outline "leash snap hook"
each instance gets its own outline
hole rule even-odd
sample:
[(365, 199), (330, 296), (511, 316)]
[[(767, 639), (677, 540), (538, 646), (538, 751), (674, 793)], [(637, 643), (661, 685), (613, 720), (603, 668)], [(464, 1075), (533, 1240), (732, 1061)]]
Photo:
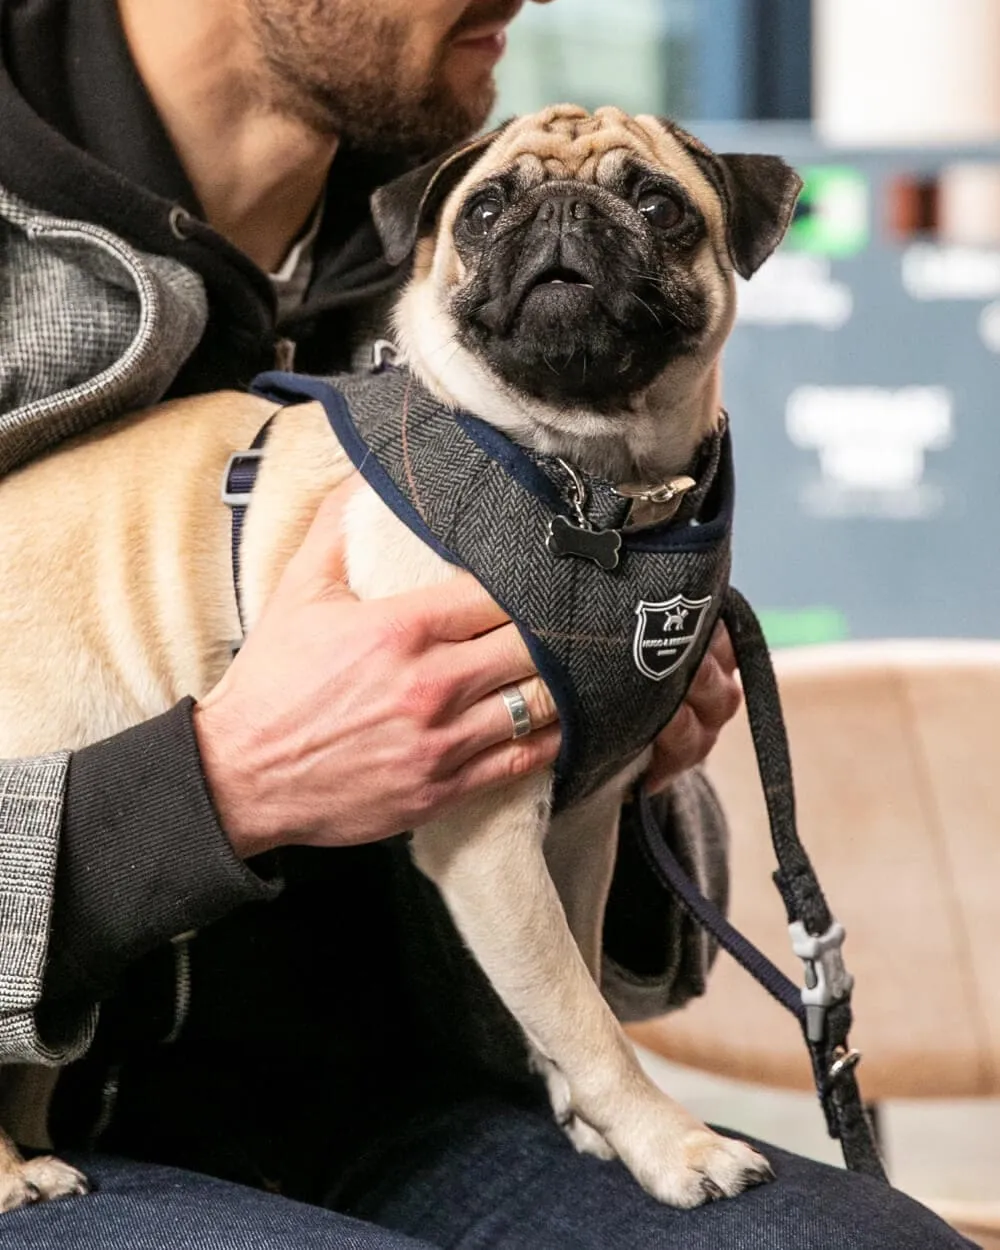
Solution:
[(816, 1043), (823, 1041), (826, 1012), (831, 1005), (847, 997), (853, 988), (854, 979), (843, 963), (842, 948), (846, 935), (845, 927), (835, 919), (824, 934), (817, 936), (808, 932), (803, 922), (795, 921), (789, 927), (794, 953), (803, 961), (805, 981), (801, 996), (806, 1013), (806, 1034), (809, 1041)]
[(568, 501), (575, 515), (578, 527), (585, 531), (590, 532), (594, 529), (586, 514), (586, 507), (588, 495), (586, 485), (580, 474), (573, 465), (561, 458), (557, 458), (557, 462), (570, 478), (571, 485)]

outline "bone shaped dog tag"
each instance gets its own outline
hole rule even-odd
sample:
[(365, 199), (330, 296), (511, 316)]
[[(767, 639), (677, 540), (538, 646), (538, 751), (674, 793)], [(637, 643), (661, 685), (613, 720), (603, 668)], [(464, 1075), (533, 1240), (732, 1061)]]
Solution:
[(546, 546), (550, 553), (558, 557), (571, 556), (590, 559), (607, 571), (615, 569), (619, 563), (619, 555), (622, 541), (620, 533), (614, 530), (590, 530), (576, 526), (565, 516), (555, 516), (550, 522)]

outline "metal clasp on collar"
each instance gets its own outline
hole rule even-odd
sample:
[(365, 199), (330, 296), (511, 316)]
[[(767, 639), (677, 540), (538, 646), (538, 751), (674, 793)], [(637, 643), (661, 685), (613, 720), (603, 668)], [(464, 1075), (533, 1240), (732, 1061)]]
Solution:
[(843, 963), (842, 948), (846, 933), (843, 925), (835, 919), (824, 935), (816, 936), (809, 933), (801, 921), (794, 922), (789, 927), (794, 952), (803, 961), (805, 968), (805, 985), (800, 995), (806, 1010), (806, 1034), (810, 1043), (823, 1041), (826, 1011), (830, 1006), (846, 997), (851, 992), (854, 980)]
[(685, 474), (667, 482), (648, 488), (640, 486), (622, 485), (614, 487), (615, 493), (621, 497), (636, 501), (640, 501), (658, 505), (665, 505), (674, 501), (677, 497), (686, 493), (696, 486), (695, 479)]
[(561, 458), (557, 457), (557, 462), (570, 478), (571, 484), (569, 495), (569, 503), (574, 513), (579, 528), (589, 532), (593, 530), (593, 526), (586, 515), (587, 489), (582, 477), (573, 465)]
[(228, 507), (248, 507), (251, 497), (250, 490), (236, 491), (230, 489), (232, 474), (240, 463), (246, 461), (259, 461), (264, 454), (264, 448), (250, 449), (232, 453), (229, 457), (223, 473), (220, 494), (221, 501)]
[(399, 350), (393, 342), (387, 339), (377, 339), (372, 346), (372, 362), (371, 366), (372, 372), (379, 372), (388, 367), (397, 366), (400, 354)]

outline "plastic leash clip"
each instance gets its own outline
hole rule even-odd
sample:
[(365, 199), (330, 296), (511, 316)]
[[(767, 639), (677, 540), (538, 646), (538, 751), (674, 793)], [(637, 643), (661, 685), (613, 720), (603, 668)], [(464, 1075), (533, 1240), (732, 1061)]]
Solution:
[(810, 1042), (818, 1043), (823, 1040), (826, 1011), (831, 1005), (846, 998), (853, 988), (854, 979), (843, 963), (842, 948), (846, 935), (845, 927), (838, 921), (834, 920), (827, 931), (818, 937), (810, 934), (800, 920), (788, 925), (794, 952), (803, 962), (805, 969), (805, 985), (800, 995), (806, 1012), (806, 1035)]

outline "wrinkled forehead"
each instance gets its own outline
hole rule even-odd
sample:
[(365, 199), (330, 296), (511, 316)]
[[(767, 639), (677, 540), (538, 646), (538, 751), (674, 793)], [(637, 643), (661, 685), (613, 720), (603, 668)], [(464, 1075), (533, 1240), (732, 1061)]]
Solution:
[(639, 163), (662, 170), (679, 179), (710, 221), (721, 223), (721, 211), (716, 194), (683, 141), (663, 123), (650, 115), (633, 117), (614, 107), (598, 108), (593, 114), (577, 106), (559, 105), (515, 120), (501, 133), (463, 181), (465, 191), (497, 169), (516, 169), (529, 186), (552, 180), (574, 180), (614, 188), (625, 169)]

